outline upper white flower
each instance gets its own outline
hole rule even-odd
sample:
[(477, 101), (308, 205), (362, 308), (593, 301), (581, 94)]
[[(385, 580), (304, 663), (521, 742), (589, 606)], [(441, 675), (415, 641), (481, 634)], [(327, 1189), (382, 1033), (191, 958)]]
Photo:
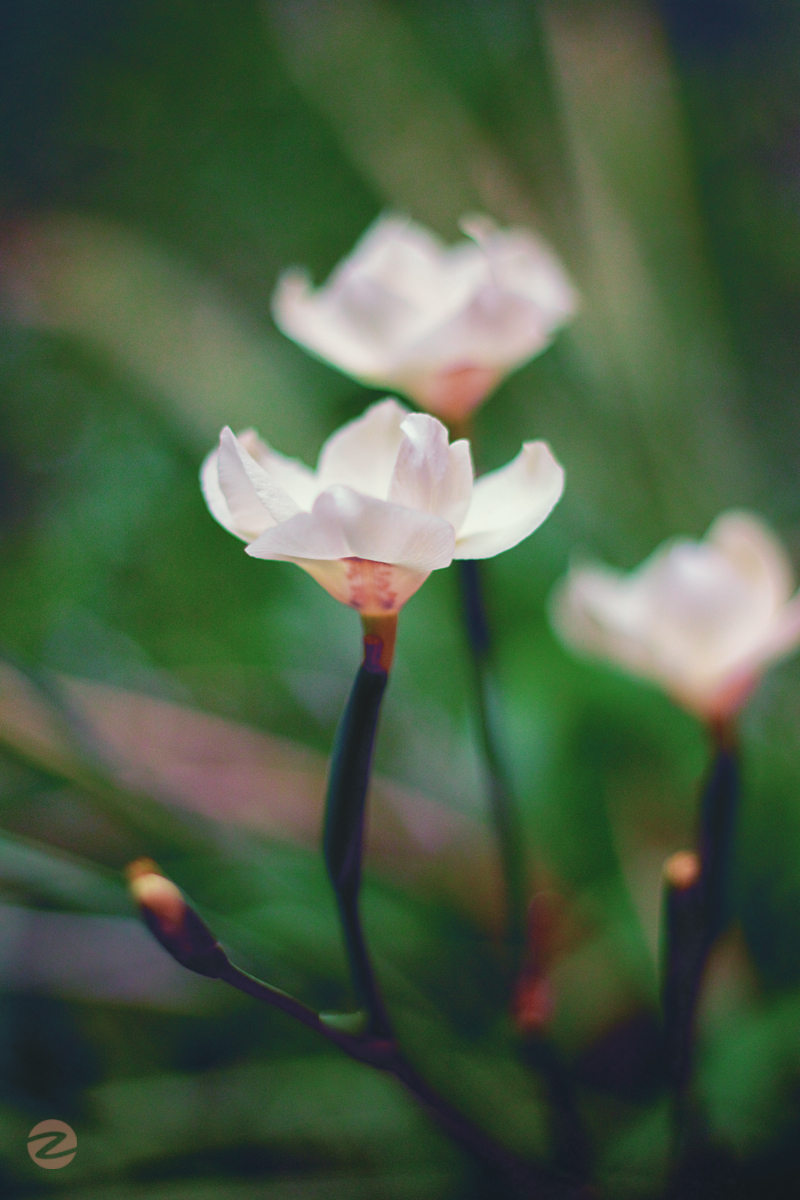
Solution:
[(422, 407), (450, 422), (463, 420), (507, 374), (546, 347), (556, 331), (576, 310), (577, 296), (556, 256), (530, 233), (520, 229), (499, 231), (487, 217), (464, 220), (461, 227), (470, 239), (448, 248), (423, 227), (398, 216), (383, 216), (375, 222), (321, 288), (314, 290), (306, 273), (293, 269), (282, 275), (273, 298), (273, 316), (283, 332), (309, 350), (366, 384), (402, 391)]
[(574, 647), (610, 659), (634, 673), (657, 682), (685, 707), (707, 719), (723, 719), (739, 709), (766, 665), (800, 645), (800, 593), (793, 596), (792, 568), (782, 547), (760, 520), (744, 512), (728, 512), (716, 519), (702, 542), (679, 539), (660, 546), (641, 566), (627, 576), (603, 567), (573, 569), (554, 594), (551, 609), (554, 625), (565, 641)]
[(447, 430), (436, 418), (411, 413), (394, 399), (373, 404), (364, 415), (337, 430), (322, 447), (316, 471), (269, 448), (250, 430), (237, 436), (224, 428), (219, 447), (206, 458), (201, 471), (202, 489), (211, 512), (224, 527), (248, 543), (247, 552), (255, 557), (294, 561), (321, 583), (333, 596), (369, 617), (398, 611), (434, 569), (443, 568), (455, 558), (488, 558), (519, 543), (544, 521), (563, 491), (563, 471), (544, 442), (527, 442), (514, 461), (474, 482), (469, 442), (463, 439), (449, 445)]

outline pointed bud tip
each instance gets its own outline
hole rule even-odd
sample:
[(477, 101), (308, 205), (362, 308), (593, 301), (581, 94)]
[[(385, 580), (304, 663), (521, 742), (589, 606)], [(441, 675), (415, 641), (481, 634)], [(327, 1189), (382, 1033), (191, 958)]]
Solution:
[(125, 870), (130, 893), (140, 908), (147, 909), (167, 931), (177, 932), (182, 926), (187, 907), (179, 888), (163, 875), (155, 862), (147, 858), (141, 858), (128, 865)]
[(699, 880), (701, 867), (699, 856), (694, 851), (679, 851), (668, 858), (664, 866), (664, 877), (667, 884), (676, 889), (683, 891), (693, 886)]

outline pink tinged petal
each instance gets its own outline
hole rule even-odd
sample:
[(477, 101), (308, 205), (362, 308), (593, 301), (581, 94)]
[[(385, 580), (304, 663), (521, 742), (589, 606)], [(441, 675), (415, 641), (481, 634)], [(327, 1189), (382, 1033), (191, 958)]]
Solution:
[(202, 492), (208, 507), (215, 519), (230, 532), (246, 541), (246, 536), (237, 529), (227, 502), (219, 484), (218, 465), (218, 449), (214, 449), (211, 453), (207, 455), (201, 467), (200, 478)]
[(781, 547), (759, 521), (743, 513), (727, 513), (717, 520), (702, 543), (677, 540), (660, 547), (628, 577), (603, 569), (574, 570), (552, 596), (550, 616), (557, 631), (569, 645), (605, 657), (658, 683), (686, 708), (706, 719), (730, 716), (745, 702), (767, 664), (800, 646), (800, 594), (785, 602), (791, 584), (788, 562)]
[[(226, 428), (221, 436), (219, 449), (205, 461), (202, 479), (206, 498), (213, 515), (227, 528), (245, 541), (251, 541), (274, 521), (259, 499), (236, 452), (228, 443), (228, 437), (235, 441), (230, 430)], [(212, 471), (216, 469), (217, 485), (214, 490)], [(219, 496), (223, 499), (220, 505)]]
[(329, 438), (322, 447), (317, 468), (317, 486), (321, 491), (337, 484), (345, 485), (365, 494), (384, 499), (388, 497), (395, 464), (404, 436), (401, 426), (409, 411), (395, 399), (387, 399), (370, 406), (362, 416), (346, 424)]
[(314, 290), (306, 273), (294, 269), (281, 276), (273, 300), (273, 316), (285, 334), (347, 373), (377, 385), (395, 386), (394, 365), (403, 346), (416, 336), (421, 321), (430, 323), (431, 309), (438, 308), (437, 286), (443, 281), (445, 249), (434, 236), (404, 217), (382, 217), (372, 225), (350, 254), (339, 265), (322, 288)]
[(559, 259), (543, 241), (524, 229), (498, 230), (491, 221), (484, 217), (471, 217), (460, 221), (461, 229), (482, 247), (487, 256), (493, 280), (498, 287), (525, 297), (535, 302), (548, 329), (553, 330), (575, 314), (579, 306), (579, 297)]
[(284, 560), (310, 559), (331, 560), (349, 557), (352, 553), (338, 508), (331, 492), (323, 492), (316, 500), (310, 513), (301, 512), (263, 532), (259, 538), (246, 548), (247, 553), (256, 558)]
[(284, 334), (308, 350), (342, 370), (359, 378), (369, 378), (380, 372), (383, 362), (383, 357), (369, 327), (353, 317), (323, 288), (315, 292), (306, 273), (293, 269), (284, 273), (279, 279), (272, 301), (272, 311), (275, 322)]
[(456, 528), (461, 525), (471, 501), (473, 476), (469, 442), (461, 439), (450, 447), (446, 427), (433, 417), (425, 414), (412, 414), (404, 420), (401, 427), (405, 435), (398, 454), (388, 498), (394, 503), (412, 509), (441, 516)]
[(503, 374), (518, 366), (547, 346), (552, 338), (553, 326), (549, 320), (545, 320), (538, 305), (526, 297), (503, 291), (491, 282), (474, 290), (461, 307), (407, 350), (405, 357), (409, 370), (414, 366), (435, 372), (472, 367)]
[(766, 663), (789, 654), (800, 646), (800, 592), (779, 611), (774, 620), (762, 647), (761, 661)]
[(330, 560), (354, 557), (403, 566), (422, 574), (447, 565), (452, 559), (455, 536), (451, 524), (435, 516), (416, 512), (366, 496), (345, 487), (337, 486), (317, 497), (311, 513), (301, 513), (267, 530), (246, 549), (254, 557), (289, 560)]
[(409, 375), (397, 381), (397, 386), (411, 397), (424, 409), (450, 424), (463, 421), (478, 407), (499, 384), (505, 371), (493, 366), (489, 367), (467, 364)]
[(333, 487), (331, 491), (352, 556), (403, 566), (424, 573), (447, 566), (452, 561), (455, 542), (455, 531), (449, 522), (433, 514), (424, 513), (361, 494), (348, 487)]
[(248, 429), (236, 435), (239, 444), (267, 473), (275, 484), (285, 492), (302, 509), (309, 511), (319, 490), (317, 484), (315, 472), (300, 460), (288, 458), (274, 450), (260, 439), (254, 430)]
[(218, 473), (219, 483), (238, 534), (246, 540), (253, 540), (277, 521), (281, 521), (298, 512), (298, 507), (290, 497), (272, 481), (270, 477), (240, 445), (230, 429), (226, 427), (221, 434), (218, 456)]
[(793, 589), (793, 576), (788, 558), (781, 545), (764, 523), (748, 513), (733, 511), (722, 514), (712, 525), (705, 540), (720, 550), (745, 580), (764, 597), (765, 601), (775, 610), (790, 599)]
[(449, 251), (431, 232), (405, 217), (389, 215), (379, 218), (365, 233), (352, 252), (335, 270), (324, 289), (339, 301), (352, 292), (355, 285), (368, 282), (407, 306), (407, 312), (423, 311), (436, 302), (437, 288), (444, 274)]
[(299, 559), (294, 560), (337, 600), (356, 609), (364, 616), (376, 616), (398, 611), (425, 581), (429, 573), (401, 566), (357, 558), (347, 558), (334, 561)]
[(525, 442), (520, 453), (511, 463), (478, 479), (473, 488), (472, 501), (457, 535), (455, 558), (461, 559), (490, 557), (512, 547), (529, 535), (545, 520), (562, 494), (564, 483), (564, 472), (553, 456), (546, 442)]
[(551, 623), (561, 639), (570, 647), (595, 656), (607, 658), (638, 674), (650, 677), (658, 674), (648, 639), (650, 613), (646, 597), (633, 581), (610, 569), (584, 567), (571, 569), (565, 580), (554, 589), (549, 606)]

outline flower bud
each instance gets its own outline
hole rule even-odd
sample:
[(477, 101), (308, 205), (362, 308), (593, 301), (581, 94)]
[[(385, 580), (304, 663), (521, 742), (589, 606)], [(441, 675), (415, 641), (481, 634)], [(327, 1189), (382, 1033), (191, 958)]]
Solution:
[(188, 969), (210, 977), (218, 977), (227, 965), (227, 958), (208, 927), (187, 903), (177, 886), (163, 875), (154, 860), (143, 858), (130, 863), (125, 870), (131, 895), (138, 905), (147, 926), (164, 948), (182, 965)]

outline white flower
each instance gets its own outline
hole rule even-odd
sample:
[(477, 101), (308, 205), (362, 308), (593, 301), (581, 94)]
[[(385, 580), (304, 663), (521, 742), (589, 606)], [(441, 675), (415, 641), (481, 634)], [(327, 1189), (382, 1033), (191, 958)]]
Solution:
[(323, 446), (316, 471), (269, 448), (250, 430), (235, 437), (229, 428), (222, 431), (219, 447), (202, 464), (201, 483), (210, 511), (223, 526), (248, 543), (247, 552), (255, 557), (297, 562), (336, 598), (371, 617), (397, 612), (434, 569), (446, 567), (454, 558), (488, 558), (519, 543), (544, 521), (563, 491), (563, 473), (545, 442), (527, 442), (514, 461), (474, 482), (469, 443), (463, 439), (448, 446), (447, 429), (432, 416), (410, 413), (394, 399), (373, 404), (364, 415), (340, 428)]
[(404, 392), (420, 406), (449, 422), (463, 421), (507, 373), (540, 352), (576, 310), (577, 296), (556, 256), (531, 234), (521, 229), (499, 231), (486, 217), (463, 221), (461, 226), (471, 239), (447, 248), (431, 233), (406, 218), (387, 216), (378, 219), (333, 273), (326, 284), (315, 291), (304, 271), (290, 270), (280, 278), (273, 301), (273, 314), (280, 329), (299, 344), (366, 384)]
[(768, 663), (792, 651), (800, 642), (800, 592), (792, 597), (793, 581), (787, 555), (768, 529), (754, 515), (730, 511), (717, 518), (701, 543), (678, 538), (659, 547), (641, 566), (627, 576), (603, 567), (573, 569), (554, 594), (550, 611), (554, 625), (566, 643), (579, 650), (607, 658), (638, 675), (658, 683), (682, 705), (706, 719), (725, 719), (741, 706)]

